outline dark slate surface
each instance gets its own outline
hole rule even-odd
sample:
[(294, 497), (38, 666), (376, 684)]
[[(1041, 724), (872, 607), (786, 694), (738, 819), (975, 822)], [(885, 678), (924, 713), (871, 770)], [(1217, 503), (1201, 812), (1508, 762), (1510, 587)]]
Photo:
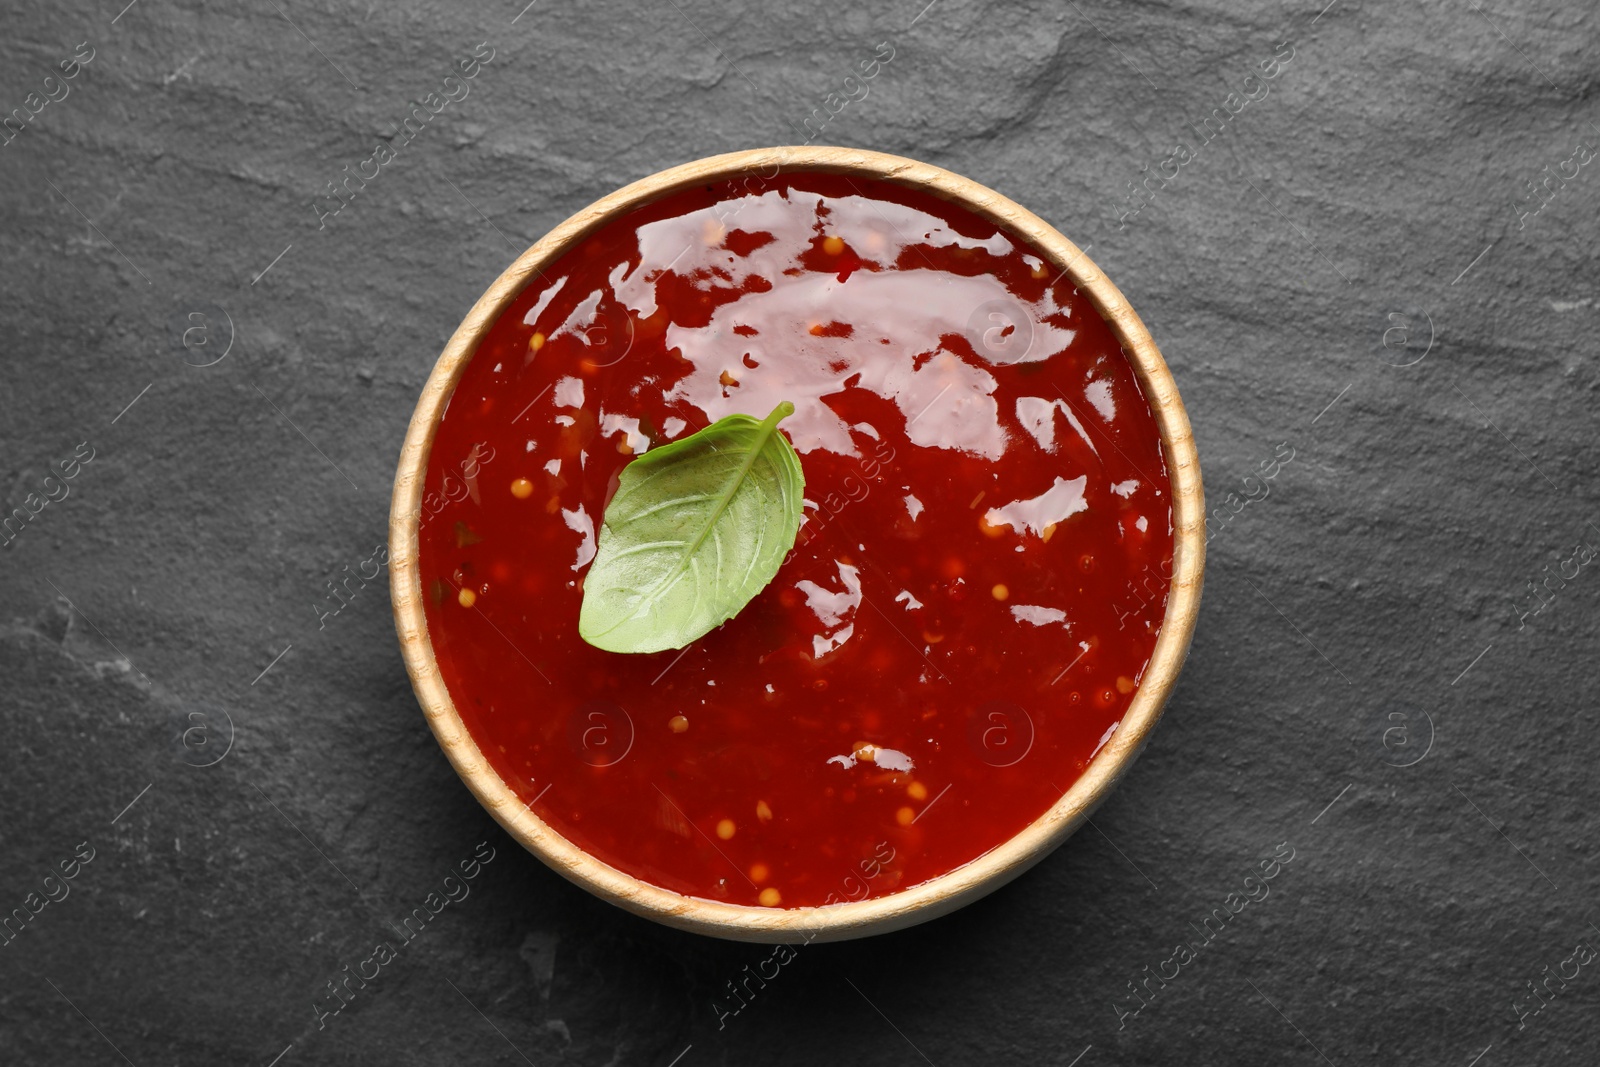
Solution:
[[(1585, 3), (1011, 4), (788, 5), (488, 3), (314, 3), (13, 3), (0, 36), (0, 109), (23, 108), (74, 50), (94, 58), (0, 149), (4, 273), (0, 488), (9, 511), (65, 462), (76, 477), (0, 553), (0, 907), (19, 907), (76, 848), (93, 858), (0, 955), (0, 1062), (79, 1064), (1036, 1064), (1591, 1063), (1600, 1001), (1595, 858), (1595, 654), (1600, 498), (1595, 482), (1596, 167), (1595, 10)], [(382, 542), (396, 451), (422, 381), (463, 312), (522, 246), (595, 197), (665, 166), (730, 149), (803, 140), (795, 131), (882, 41), (895, 58), (818, 139), (915, 156), (968, 175), (1026, 203), (1085, 246), (1139, 308), (1174, 369), (1197, 432), (1215, 523), (1199, 636), (1165, 723), (1095, 824), (1010, 888), (937, 924), (863, 943), (806, 947), (737, 1015), (722, 990), (771, 951), (690, 937), (627, 916), (559, 880), (500, 833), (446, 766), (409, 692), (381, 582), (318, 628), (324, 582)], [(463, 100), (451, 104), (322, 230), (311, 202), (482, 41), (495, 51)], [(313, 1004), (481, 841), (492, 858), (458, 902), (322, 1027)], [(1281, 843), (1293, 854), (1269, 888), (1145, 1002), (1129, 993)], [(1226, 127), (1181, 168), (1164, 162), (1214, 108)], [(1294, 454), (1265, 497), (1232, 511), (1278, 446)], [(1136, 211), (1127, 182), (1174, 176)], [(1245, 81), (1262, 61), (1293, 52), (1271, 81)], [(1228, 94), (1267, 92), (1232, 115)]]

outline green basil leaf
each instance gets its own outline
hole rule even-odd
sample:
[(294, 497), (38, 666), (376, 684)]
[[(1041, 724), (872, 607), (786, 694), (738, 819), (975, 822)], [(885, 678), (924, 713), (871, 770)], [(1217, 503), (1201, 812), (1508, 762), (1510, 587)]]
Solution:
[(612, 652), (643, 653), (682, 648), (733, 617), (771, 581), (796, 540), (801, 516), (804, 478), (798, 455), (776, 425), (795, 409), (785, 400), (764, 420), (741, 414), (730, 415), (691, 436), (646, 452), (622, 470), (617, 491), (607, 507), (593, 563), (585, 578), (578, 632), (587, 643)]

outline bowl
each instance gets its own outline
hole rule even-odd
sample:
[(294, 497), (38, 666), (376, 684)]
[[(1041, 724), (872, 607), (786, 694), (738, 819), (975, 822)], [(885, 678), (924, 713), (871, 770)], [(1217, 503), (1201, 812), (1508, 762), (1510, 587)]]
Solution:
[[(441, 748), (471, 792), (508, 834), (563, 877), (627, 911), (679, 929), (739, 941), (778, 943), (842, 940), (900, 929), (947, 913), (1002, 886), (1041, 860), (1085, 822), (1133, 762), (1161, 716), (1190, 646), (1198, 609), (1204, 561), (1204, 501), (1195, 443), (1175, 383), (1148, 331), (1121, 293), (1082, 251), (1042, 219), (1002, 195), (957, 174), (910, 159), (858, 149), (805, 146), (750, 150), (710, 157), (662, 171), (611, 193), (564, 221), (517, 258), (477, 301), (447, 344), (422, 391), (403, 445), (393, 490), (389, 540), (391, 591), (398, 638), (414, 691)], [(552, 829), (519, 799), (485, 758), (452, 701), (436, 660), (424, 612), (418, 547), (424, 479), (436, 430), (453, 390), (485, 334), (509, 302), (544, 268), (602, 224), (658, 198), (696, 184), (744, 178), (771, 179), (785, 170), (862, 176), (916, 188), (964, 207), (1028, 242), (1087, 296), (1117, 338), (1137, 377), (1158, 427), (1171, 484), (1174, 556), (1170, 590), (1159, 637), (1130, 707), (1115, 733), (1053, 806), (1009, 840), (953, 871), (887, 895), (829, 906), (783, 909), (722, 903), (663, 889), (604, 863)]]

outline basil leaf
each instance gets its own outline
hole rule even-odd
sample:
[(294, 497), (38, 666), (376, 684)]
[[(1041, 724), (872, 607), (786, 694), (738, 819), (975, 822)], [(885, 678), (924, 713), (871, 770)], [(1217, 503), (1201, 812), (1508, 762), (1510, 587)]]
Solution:
[(799, 458), (776, 424), (794, 412), (793, 404), (784, 400), (763, 421), (744, 414), (730, 415), (691, 436), (646, 452), (622, 470), (617, 491), (607, 507), (593, 563), (585, 578), (578, 632), (587, 643), (612, 652), (643, 653), (682, 648), (734, 616), (770, 582), (797, 538), (805, 482)]

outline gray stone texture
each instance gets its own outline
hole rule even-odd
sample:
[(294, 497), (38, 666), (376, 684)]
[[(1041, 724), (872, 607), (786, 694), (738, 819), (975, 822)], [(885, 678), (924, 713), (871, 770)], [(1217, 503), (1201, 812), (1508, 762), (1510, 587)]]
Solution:
[[(665, 4), (329, 3), (9, 3), (0, 40), (0, 111), (22, 108), (84, 41), (94, 57), (1, 148), (0, 491), (9, 512), (85, 441), (94, 454), (0, 555), (0, 910), (18, 907), (84, 841), (94, 856), (0, 955), (0, 1062), (34, 1064), (654, 1064), (1260, 1064), (1592, 1063), (1600, 964), (1565, 963), (1596, 930), (1596, 612), (1600, 574), (1574, 550), (1600, 540), (1595, 435), (1598, 174), (1577, 146), (1596, 146), (1596, 10), (1586, 3), (1144, 3)], [(718, 1019), (725, 984), (771, 951), (678, 934), (624, 914), (560, 880), (503, 835), (460, 784), (429, 734), (402, 669), (382, 582), (320, 620), (325, 583), (381, 544), (397, 450), (421, 384), (468, 306), (526, 243), (605, 192), (669, 165), (736, 148), (787, 143), (880, 40), (896, 52), (867, 95), (833, 116), (817, 141), (904, 153), (963, 173), (1026, 204), (1078, 241), (1130, 297), (1170, 362), (1196, 429), (1215, 526), (1200, 624), (1182, 684), (1143, 757), (1089, 827), (1011, 887), (938, 923), (865, 942), (807, 947), (739, 1013)], [(482, 841), (495, 851), (471, 890), (321, 1028), (312, 1004)], [(322, 230), (311, 204), (482, 41), (495, 50), (465, 99), (451, 104)], [(1280, 842), (1295, 859), (1135, 1016), (1128, 984), (1153, 972)], [(1227, 126), (1136, 213), (1127, 198), (1215, 108)], [(1259, 500), (1243, 481), (1283, 443), (1295, 455)], [(1269, 82), (1244, 81), (1286, 41), (1294, 55)], [(208, 333), (177, 343), (197, 309)]]

